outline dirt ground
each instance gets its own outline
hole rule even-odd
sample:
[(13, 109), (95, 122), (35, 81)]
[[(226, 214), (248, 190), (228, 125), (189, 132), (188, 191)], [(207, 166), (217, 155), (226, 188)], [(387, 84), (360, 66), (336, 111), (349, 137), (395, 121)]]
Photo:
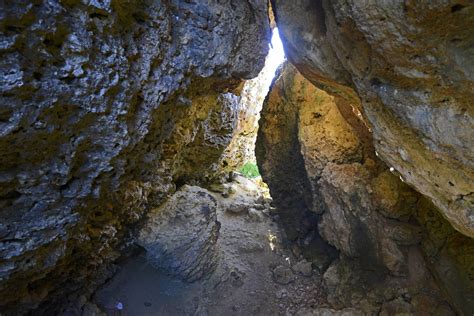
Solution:
[(216, 216), (221, 225), (218, 243), (219, 264), (211, 275), (191, 283), (186, 282), (177, 277), (171, 276), (149, 264), (144, 253), (138, 254), (130, 258), (121, 265), (118, 273), (95, 294), (94, 301), (108, 315), (303, 315), (305, 310), (326, 305), (321, 276), (302, 256), (296, 257), (277, 222), (278, 217), (271, 206), (267, 190), (256, 182), (239, 176), (232, 183), (214, 186), (210, 188), (219, 205)]

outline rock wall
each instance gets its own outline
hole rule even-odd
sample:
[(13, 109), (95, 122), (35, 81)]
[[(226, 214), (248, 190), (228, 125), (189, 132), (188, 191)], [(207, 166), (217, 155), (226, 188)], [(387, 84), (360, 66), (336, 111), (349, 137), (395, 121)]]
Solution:
[[(272, 0), (273, 8), (288, 58), (306, 78), (329, 93), (343, 97), (355, 106), (361, 108), (370, 125), (373, 135), (375, 148), (382, 159), (400, 173), (404, 180), (430, 199), (455, 229), (468, 236), (474, 237), (474, 161), (473, 150), (474, 108), (471, 103), (474, 96), (474, 33), (474, 4), (470, 1), (396, 1), (375, 3), (368, 1), (346, 0), (302, 0), (294, 1)], [(359, 102), (356, 93), (361, 97)]]
[[(311, 234), (317, 234), (339, 251), (339, 260), (333, 263), (324, 275), (332, 308), (354, 307), (369, 313), (380, 312), (377, 306), (382, 302), (389, 304), (382, 309), (390, 315), (395, 310), (422, 314), (439, 313), (445, 309), (467, 314), (474, 309), (473, 289), (474, 243), (472, 239), (457, 232), (440, 216), (436, 216), (436, 207), (402, 181), (395, 170), (391, 170), (378, 158), (372, 143), (372, 134), (361, 113), (345, 97), (333, 96), (315, 87), (290, 64), (286, 64), (276, 80), (264, 104), (257, 143), (257, 160), (264, 180), (268, 184), (276, 205), (286, 220), (288, 235), (305, 242)], [(308, 223), (307, 211), (312, 212), (314, 221)], [(322, 265), (322, 272), (328, 266)], [(320, 262), (312, 262), (320, 267)]]
[(0, 5), (0, 89), (1, 93), (0, 134), (0, 313), (17, 315), (36, 308), (36, 313), (53, 314), (57, 305), (67, 306), (67, 298), (93, 289), (110, 274), (107, 263), (117, 258), (130, 233), (131, 224), (137, 222), (147, 210), (160, 204), (164, 197), (182, 183), (211, 177), (218, 168), (219, 157), (230, 141), (236, 122), (235, 93), (241, 79), (255, 77), (263, 66), (270, 34), (266, 1), (191, 1), (131, 0), (123, 1), (67, 0), (33, 1), (3, 1)]

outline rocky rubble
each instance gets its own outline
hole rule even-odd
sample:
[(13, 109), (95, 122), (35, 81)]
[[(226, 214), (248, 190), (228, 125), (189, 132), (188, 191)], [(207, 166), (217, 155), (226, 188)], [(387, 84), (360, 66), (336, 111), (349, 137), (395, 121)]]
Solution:
[(64, 298), (92, 290), (111, 273), (107, 264), (118, 257), (131, 228), (148, 209), (158, 206), (168, 194), (173, 192), (176, 184), (212, 177), (219, 168), (219, 158), (231, 140), (238, 113), (233, 92), (238, 93), (241, 79), (255, 77), (263, 66), (270, 34), (266, 1), (223, 1), (210, 3), (172, 0), (89, 1), (71, 0), (25, 1), (3, 1), (0, 5), (0, 90), (1, 96), (0, 131), (0, 310), (5, 314), (20, 314), (39, 307), (36, 313), (52, 314), (56, 306), (69, 304)]
[[(256, 152), (259, 168), (271, 191), (274, 205), (253, 181), (227, 173), (252, 156), (250, 149), (256, 129), (260, 81), (241, 81), (257, 76), (264, 63), (270, 32), (267, 1), (116, 0), (6, 0), (0, 7), (0, 315), (97, 314), (129, 308), (136, 314), (169, 312), (189, 314), (384, 315), (403, 314), (470, 315), (474, 309), (473, 128), (473, 53), (474, 5), (466, 0), (369, 2), (352, 0), (271, 0), (289, 61), (275, 82), (262, 110)], [(138, 243), (146, 257), (134, 257), (92, 298), (93, 291), (116, 273), (118, 259), (134, 250)], [(119, 300), (109, 293), (124, 295), (129, 301)]]

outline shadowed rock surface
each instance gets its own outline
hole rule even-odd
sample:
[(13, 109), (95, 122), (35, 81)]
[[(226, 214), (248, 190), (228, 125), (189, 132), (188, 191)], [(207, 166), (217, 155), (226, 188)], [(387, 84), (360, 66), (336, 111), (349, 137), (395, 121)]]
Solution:
[[(382, 161), (378, 159), (372, 146), (371, 134), (360, 113), (343, 98), (330, 95), (316, 87), (306, 79), (290, 64), (286, 64), (275, 81), (265, 102), (261, 116), (256, 152), (263, 179), (267, 182), (289, 237), (295, 235), (294, 239), (300, 244), (315, 234), (319, 235), (340, 252), (340, 259), (332, 264), (325, 274), (328, 298), (333, 308), (356, 308), (370, 314), (380, 310), (390, 316), (395, 311), (423, 314), (439, 313), (438, 309), (467, 314), (474, 309), (472, 274), (474, 261), (474, 243), (472, 239), (457, 232), (440, 216), (433, 217), (436, 208), (392, 173)], [(318, 227), (316, 232), (306, 223), (308, 216), (303, 215), (305, 210), (315, 213), (313, 228)], [(454, 240), (460, 242), (458, 246), (449, 246)], [(380, 301), (389, 305), (380, 307)], [(409, 294), (410, 300), (402, 299)], [(426, 297), (426, 291), (433, 293)], [(296, 188), (295, 183), (302, 185)], [(388, 302), (402, 300), (397, 303)]]
[[(212, 315), (323, 315), (372, 314), (471, 315), (474, 310), (474, 169), (473, 142), (474, 4), (470, 0), (408, 1), (308, 0), (271, 0), (290, 64), (284, 66), (267, 97), (260, 122), (256, 154), (260, 170), (274, 200), (257, 183), (232, 173), (246, 160), (253, 160), (252, 146), (263, 92), (263, 74), (253, 81), (263, 67), (274, 18), (265, 0), (4, 0), (0, 7), (0, 315), (96, 315), (125, 312)], [(123, 265), (139, 244), (148, 253)], [(175, 292), (172, 301), (160, 290)], [(127, 301), (118, 301), (114, 294), (124, 295)], [(143, 263), (147, 269), (135, 271)]]
[[(395, 1), (376, 4), (371, 2), (354, 0), (320, 1), (304, 0), (294, 1), (272, 0), (275, 14), (289, 60), (313, 83), (332, 94), (341, 95), (355, 106), (362, 108), (373, 133), (374, 145), (381, 158), (400, 173), (406, 182), (431, 199), (448, 221), (459, 231), (467, 236), (474, 237), (474, 161), (473, 150), (474, 108), (471, 103), (474, 96), (474, 32), (474, 4), (470, 1)], [(355, 92), (360, 96), (360, 103)]]
[(266, 1), (226, 1), (212, 2), (143, 0), (121, 1), (4, 1), (0, 4), (1, 36), (0, 54), (1, 92), (0, 131), (0, 309), (7, 314), (18, 314), (37, 307), (43, 301), (42, 312), (51, 314), (57, 303), (69, 294), (95, 288), (112, 271), (107, 271), (107, 263), (117, 258), (130, 227), (153, 205), (158, 205), (166, 194), (173, 191), (176, 181), (203, 179), (215, 174), (220, 156), (230, 141), (237, 118), (235, 98), (231, 93), (243, 78), (255, 77), (263, 66), (270, 34)]

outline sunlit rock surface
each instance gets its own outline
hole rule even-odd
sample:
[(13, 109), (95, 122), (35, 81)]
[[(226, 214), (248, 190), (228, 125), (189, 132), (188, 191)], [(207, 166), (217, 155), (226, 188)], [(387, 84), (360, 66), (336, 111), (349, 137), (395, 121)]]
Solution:
[(396, 1), (380, 3), (352, 0), (320, 1), (304, 0), (294, 1), (272, 0), (275, 14), (288, 57), (305, 77), (331, 94), (340, 95), (358, 107), (356, 93), (360, 96), (363, 112), (372, 128), (375, 147), (381, 158), (400, 173), (406, 182), (431, 199), (457, 231), (474, 238), (474, 136), (474, 108), (471, 103), (474, 96), (474, 5), (471, 1)]
[(0, 123), (0, 312), (17, 315), (31, 309), (51, 315), (57, 304), (67, 305), (66, 296), (93, 289), (108, 276), (107, 263), (116, 258), (130, 228), (150, 207), (159, 205), (168, 192), (173, 192), (176, 182), (204, 179), (215, 174), (220, 156), (229, 143), (236, 123), (237, 110), (233, 105), (231, 93), (243, 79), (255, 77), (263, 67), (270, 33), (266, 1), (221, 1), (217, 2), (141, 0), (123, 1), (26, 1), (3, 1), (0, 5), (0, 78), (1, 104)]
[[(378, 303), (400, 299), (405, 290), (414, 298), (406, 307), (386, 305), (387, 312), (400, 307), (403, 311), (423, 314), (436, 313), (439, 308), (465, 313), (473, 309), (472, 269), (474, 262), (474, 243), (472, 239), (457, 232), (440, 216), (433, 217), (436, 208), (405, 183), (378, 158), (372, 144), (372, 134), (359, 112), (345, 98), (330, 95), (316, 87), (296, 70), (291, 64), (286, 64), (276, 79), (266, 100), (261, 115), (256, 154), (263, 179), (267, 182), (276, 205), (285, 220), (287, 234), (295, 239), (307, 240), (314, 232), (307, 228), (307, 219), (300, 213), (306, 209), (316, 214), (313, 224), (320, 236), (340, 252), (340, 259), (332, 264), (325, 276), (329, 298), (334, 308), (351, 307), (361, 309), (366, 313), (376, 312)], [(366, 301), (357, 298), (363, 293), (370, 293)], [(425, 291), (431, 291), (432, 295), (425, 296)], [(443, 296), (449, 292), (449, 299)], [(433, 303), (425, 304), (426, 299)]]
[[(289, 59), (299, 71), (287, 65), (271, 91), (262, 114), (256, 157), (265, 180), (269, 183), (278, 212), (265, 199), (242, 191), (232, 198), (232, 184), (213, 183), (211, 187), (223, 197), (197, 187), (221, 177), (252, 155), (247, 145), (253, 141), (263, 86), (260, 81), (246, 83), (244, 90), (261, 92), (244, 95), (242, 79), (256, 78), (264, 64), (270, 34), (267, 1), (89, 0), (5, 1), (0, 6), (0, 311), (1, 315), (97, 313), (89, 295), (115, 272), (110, 263), (120, 257), (139, 236), (153, 264), (165, 268), (179, 267), (177, 274), (192, 281), (211, 275), (216, 298), (225, 314), (235, 313), (231, 292), (241, 303), (258, 302), (241, 310), (243, 314), (261, 314), (267, 307), (273, 314), (284, 311), (275, 303), (284, 296), (272, 287), (280, 282), (294, 288), (288, 296), (300, 299), (299, 284), (306, 284), (306, 304), (296, 303), (308, 313), (411, 313), (443, 315), (471, 314), (474, 309), (473, 286), (473, 164), (473, 3), (466, 1), (392, 1), (377, 5), (365, 0), (272, 1)], [(217, 265), (213, 254), (218, 226), (214, 212), (230, 220), (220, 228), (229, 238), (222, 247), (231, 264)], [(283, 224), (295, 261), (288, 253), (271, 229), (274, 220)], [(223, 282), (231, 285), (226, 293), (218, 286)], [(162, 245), (173, 251), (164, 256)], [(220, 210), (211, 195), (224, 206)]]

